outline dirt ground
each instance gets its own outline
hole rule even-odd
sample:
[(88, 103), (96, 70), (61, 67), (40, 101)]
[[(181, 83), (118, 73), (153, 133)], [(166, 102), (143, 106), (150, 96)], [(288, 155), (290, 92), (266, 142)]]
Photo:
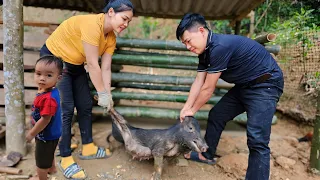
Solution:
[[(239, 125), (232, 122), (230, 122), (223, 133), (222, 137), (219, 144), (217, 153), (222, 156), (216, 165), (208, 165), (189, 161), (186, 165), (183, 161), (177, 165), (178, 159), (184, 159), (181, 157), (174, 159), (166, 159), (163, 174), (163, 180), (201, 180), (210, 179), (221, 180), (244, 179), (245, 173), (247, 166), (248, 150), (246, 146), (246, 142), (245, 127)], [(315, 180), (320, 178), (309, 173), (308, 168), (310, 152), (310, 142), (298, 143), (296, 138), (302, 136), (312, 128), (299, 125), (287, 118), (278, 115), (279, 119), (278, 123), (272, 126), (272, 133), (270, 145), (271, 149), (271, 180)], [(107, 180), (111, 179), (126, 180), (145, 180), (150, 179), (153, 169), (153, 160), (145, 161), (132, 160), (131, 156), (125, 152), (124, 148), (121, 144), (117, 144), (118, 146), (113, 152), (113, 156), (108, 159), (96, 160), (79, 160), (77, 157), (80, 151), (81, 145), (75, 150), (73, 154), (79, 165), (85, 169), (90, 179), (95, 180)], [(96, 144), (107, 147), (106, 137), (111, 130), (111, 121), (110, 117), (96, 118), (93, 125), (94, 140)], [(171, 120), (155, 121), (152, 119), (126, 119), (134, 126), (145, 128), (165, 128), (175, 123)], [(35, 174), (34, 143), (30, 143), (28, 155), (19, 163), (17, 167), (23, 169), (23, 174)], [(57, 174), (51, 175), (49, 179), (54, 180), (65, 179), (59, 170)], [(201, 122), (202, 134), (204, 134), (205, 122)], [(2, 140), (1, 145), (2, 154), (4, 151), (4, 143)], [(76, 139), (80, 140), (78, 131), (76, 131)], [(56, 162), (61, 158), (57, 157)]]

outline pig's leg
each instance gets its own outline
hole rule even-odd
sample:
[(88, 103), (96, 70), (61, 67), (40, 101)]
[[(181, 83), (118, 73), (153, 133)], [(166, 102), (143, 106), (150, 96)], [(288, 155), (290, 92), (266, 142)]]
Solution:
[(154, 156), (154, 165), (155, 171), (152, 176), (152, 180), (161, 180), (161, 178), (163, 167), (163, 156)]
[(166, 151), (167, 153), (167, 151), (169, 147), (167, 142), (165, 141), (161, 141), (163, 142), (159, 142), (153, 146), (152, 154), (154, 159), (154, 168), (155, 170), (152, 176), (152, 180), (161, 180), (161, 178), (163, 167), (163, 158)]

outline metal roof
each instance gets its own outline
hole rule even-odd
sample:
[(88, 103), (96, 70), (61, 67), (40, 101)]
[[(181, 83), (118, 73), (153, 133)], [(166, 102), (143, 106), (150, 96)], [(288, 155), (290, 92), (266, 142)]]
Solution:
[[(264, 1), (265, 0), (131, 0), (135, 8), (136, 16), (144, 16), (164, 18), (175, 18), (179, 19), (186, 13), (190, 12), (199, 13), (203, 15), (207, 20), (228, 19), (239, 20), (246, 16), (248, 13)], [(97, 13), (101, 11), (106, 4), (106, 0), (24, 0), (23, 3), (25, 6), (29, 6), (49, 8), (65, 9), (70, 10), (74, 10)]]

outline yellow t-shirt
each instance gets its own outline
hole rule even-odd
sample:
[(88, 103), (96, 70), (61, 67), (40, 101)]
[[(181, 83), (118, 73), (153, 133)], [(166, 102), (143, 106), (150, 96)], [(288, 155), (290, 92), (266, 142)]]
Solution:
[(49, 37), (46, 41), (46, 45), (50, 52), (56, 56), (62, 58), (66, 62), (76, 65), (80, 65), (84, 63), (86, 59), (82, 42), (83, 41), (87, 43), (99, 47), (99, 57), (105, 53), (112, 55), (116, 46), (116, 35), (112, 32), (108, 33), (106, 39), (103, 32), (104, 16), (103, 12), (102, 14), (83, 15), (74, 16), (64, 21)]

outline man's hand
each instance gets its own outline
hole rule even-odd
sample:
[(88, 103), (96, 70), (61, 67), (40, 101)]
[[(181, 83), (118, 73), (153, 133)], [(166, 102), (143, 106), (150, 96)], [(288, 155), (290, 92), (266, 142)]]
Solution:
[(103, 92), (98, 92), (98, 105), (104, 108), (106, 108), (107, 111), (111, 111), (109, 110), (113, 107), (114, 103), (112, 99), (112, 95), (110, 94), (105, 91)]
[(32, 141), (32, 140), (35, 136), (31, 134), (30, 130), (26, 136), (26, 140), (28, 143)]
[(191, 108), (187, 109), (182, 109), (180, 112), (180, 122), (182, 122), (186, 116), (194, 116), (195, 113), (193, 112)]

